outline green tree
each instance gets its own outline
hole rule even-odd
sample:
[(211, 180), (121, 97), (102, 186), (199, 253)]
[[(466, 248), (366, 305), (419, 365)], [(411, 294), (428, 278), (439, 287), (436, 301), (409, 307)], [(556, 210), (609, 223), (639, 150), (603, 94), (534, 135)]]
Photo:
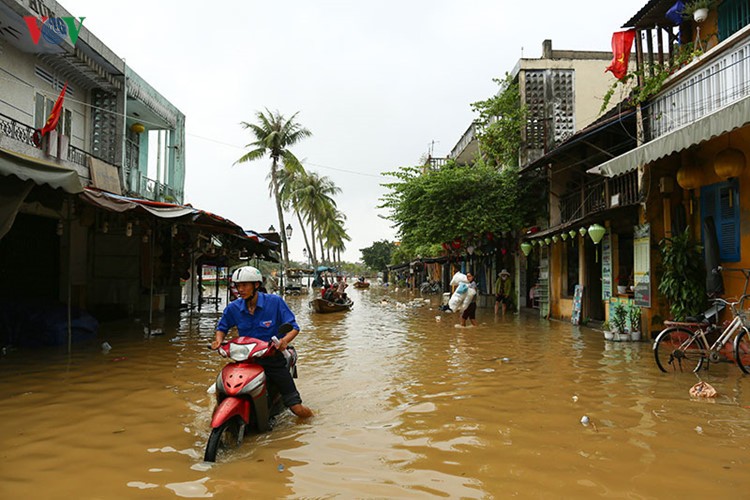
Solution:
[(395, 243), (385, 240), (384, 240), (374, 242), (371, 246), (360, 249), (363, 262), (371, 269), (375, 271), (384, 271), (391, 262), (391, 257), (396, 248)]
[(497, 233), (517, 229), (528, 216), (527, 212), (539, 208), (536, 203), (521, 202), (517, 168), (511, 167), (500, 170), (480, 162), (472, 166), (460, 166), (450, 164), (440, 169), (423, 173), (421, 167), (403, 167), (397, 171), (385, 173), (396, 178), (396, 182), (383, 185), (390, 191), (381, 199), (383, 203), (380, 207), (390, 211), (386, 218), (394, 222), (403, 245), (414, 248), (425, 247), (459, 238), (469, 238), (489, 231)]
[(521, 104), (520, 93), (518, 83), (513, 81), (511, 75), (506, 73), (505, 79), (493, 79), (500, 87), (498, 94), (487, 99), (473, 103), (471, 107), (479, 116), (475, 122), (475, 129), (481, 155), (486, 163), (494, 167), (518, 166), (518, 153), (521, 145), (522, 131), (526, 123), (527, 115), (527, 108)]
[(287, 170), (298, 170), (302, 168), (300, 163), (289, 148), (303, 139), (312, 135), (310, 131), (295, 121), (298, 113), (293, 114), (288, 120), (277, 111), (273, 113), (266, 109), (266, 112), (256, 112), (257, 123), (241, 122), (242, 128), (250, 130), (255, 140), (244, 147), (253, 149), (238, 159), (234, 164), (249, 162), (263, 158), (267, 156), (271, 158), (271, 165), (269, 175), (269, 188), (275, 200), (283, 250), (284, 262), (288, 263), (288, 246), (284, 229), (286, 226), (283, 213), (279, 182), (279, 166)]

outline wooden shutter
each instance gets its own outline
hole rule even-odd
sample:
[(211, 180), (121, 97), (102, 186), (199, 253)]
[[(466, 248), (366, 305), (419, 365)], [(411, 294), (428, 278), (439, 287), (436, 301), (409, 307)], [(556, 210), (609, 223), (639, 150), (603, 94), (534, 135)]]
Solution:
[(715, 222), (720, 252), (720, 261), (725, 262), (740, 262), (740, 242), (739, 209), (740, 202), (738, 184), (726, 181), (701, 188), (701, 214), (702, 220), (709, 216), (713, 216)]

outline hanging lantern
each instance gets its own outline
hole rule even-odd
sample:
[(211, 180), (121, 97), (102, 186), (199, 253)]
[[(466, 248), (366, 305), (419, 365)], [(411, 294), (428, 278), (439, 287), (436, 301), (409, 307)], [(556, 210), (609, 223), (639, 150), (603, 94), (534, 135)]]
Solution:
[(133, 133), (139, 134), (145, 131), (145, 127), (143, 124), (139, 123), (133, 123), (130, 128)]
[(128, 222), (126, 225), (126, 235), (127, 237), (131, 237), (133, 232), (133, 224), (132, 222)]
[(587, 233), (587, 229), (584, 227), (579, 228), (579, 231), (578, 231), (581, 236), (585, 236)]
[(527, 242), (522, 242), (524, 243), (521, 243), (520, 247), (524, 255), (524, 256), (528, 256), (532, 249), (533, 245)]
[(689, 213), (693, 214), (693, 201), (692, 190), (701, 186), (701, 181), (702, 173), (700, 167), (697, 165), (692, 156), (684, 155), (682, 165), (678, 170), (676, 175), (676, 179), (681, 188), (689, 192), (690, 197), (689, 204)]
[(599, 224), (597, 223), (591, 225), (588, 229), (588, 233), (594, 243), (594, 244), (598, 244), (601, 240), (606, 232), (606, 228)]
[(552, 241), (555, 243), (557, 243), (559, 239), (560, 238), (556, 235), (553, 235), (552, 237)]
[[(605, 233), (607, 229), (600, 224), (596, 223), (591, 225), (588, 229), (588, 233), (595, 245), (599, 244)], [(598, 246), (597, 246), (596, 253), (595, 262), (598, 262)]]
[(550, 244), (552, 240), (551, 239), (550, 237), (545, 237), (544, 240), (545, 244), (548, 245)]
[(567, 232), (563, 232), (560, 234), (560, 238), (564, 241), (566, 241), (568, 237), (568, 233)]
[(740, 150), (732, 147), (728, 147), (717, 154), (714, 161), (714, 169), (716, 173), (720, 178), (725, 179), (739, 177), (742, 173), (745, 167), (746, 162), (744, 153)]
[(574, 240), (576, 236), (576, 231), (572, 229), (568, 233), (572, 241), (573, 240)]
[[(744, 170), (746, 161), (744, 153), (740, 150), (730, 146), (717, 154), (714, 161), (714, 168), (716, 175), (723, 179), (731, 179), (739, 177)], [(729, 188), (729, 207), (733, 207), (733, 193), (734, 189)]]

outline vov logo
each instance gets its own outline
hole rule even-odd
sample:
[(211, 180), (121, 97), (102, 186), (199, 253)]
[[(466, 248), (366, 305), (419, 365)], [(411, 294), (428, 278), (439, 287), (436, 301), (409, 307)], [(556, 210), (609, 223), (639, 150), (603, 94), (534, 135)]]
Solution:
[(75, 47), (85, 17), (78, 18), (79, 23), (76, 27), (76, 17), (50, 17), (44, 16), (40, 17), (30, 16), (25, 16), (24, 19), (28, 28), (33, 44), (38, 45), (41, 37), (49, 44), (61, 44), (67, 37), (70, 41)]

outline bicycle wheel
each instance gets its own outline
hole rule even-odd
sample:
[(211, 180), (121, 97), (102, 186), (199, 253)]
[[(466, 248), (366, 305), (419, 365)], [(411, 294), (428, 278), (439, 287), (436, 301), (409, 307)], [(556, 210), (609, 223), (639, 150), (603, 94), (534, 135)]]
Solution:
[(656, 364), (661, 371), (666, 373), (687, 372), (697, 372), (703, 364), (705, 349), (702, 340), (687, 329), (679, 327), (664, 329), (657, 337), (653, 347)]
[(746, 374), (750, 374), (750, 333), (747, 328), (743, 327), (737, 335), (734, 342), (734, 358), (740, 369)]

